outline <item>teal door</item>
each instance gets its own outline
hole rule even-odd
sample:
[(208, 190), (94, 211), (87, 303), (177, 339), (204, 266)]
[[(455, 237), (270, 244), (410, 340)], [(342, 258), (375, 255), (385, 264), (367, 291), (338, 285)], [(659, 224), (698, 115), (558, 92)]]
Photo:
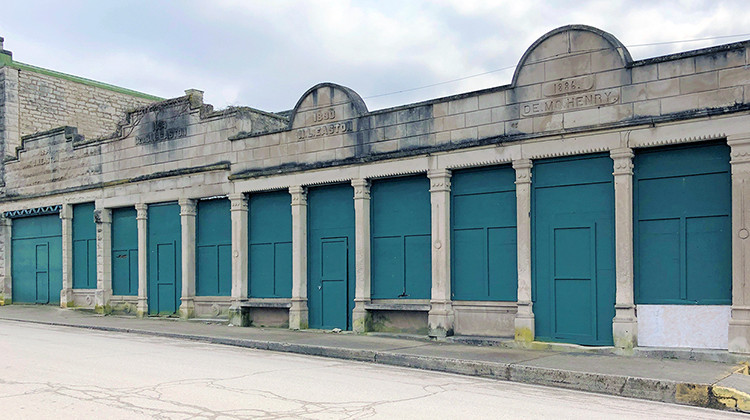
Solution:
[(230, 203), (228, 199), (216, 199), (214, 200), (199, 201), (197, 206), (196, 235), (196, 296), (231, 296), (231, 226)]
[(353, 309), (354, 287), (354, 221), (353, 188), (349, 185), (344, 184), (309, 189), (308, 195), (308, 295), (309, 327), (314, 328), (332, 328), (351, 329), (351, 314)]
[(517, 301), (517, 253), (515, 173), (512, 167), (508, 166), (454, 171), (451, 181), (451, 191), (452, 203), (451, 207), (452, 245), (451, 259), (452, 265), (452, 295), (454, 300), (495, 301)]
[(94, 218), (94, 213), (95, 207), (94, 203), (86, 203), (73, 206), (72, 236), (73, 252), (73, 289), (96, 289), (97, 285), (96, 272), (96, 224)]
[(138, 242), (136, 212), (135, 208), (118, 208), (112, 210), (112, 225), (111, 230), (112, 240), (111, 244), (112, 272), (112, 291), (113, 295), (123, 295), (134, 296), (138, 295)]
[(637, 152), (635, 157), (634, 182), (635, 299), (638, 304), (676, 304), (731, 305), (731, 195), (730, 148), (725, 144), (698, 145), (648, 149)]
[(609, 156), (593, 155), (561, 159), (535, 161), (533, 169), (532, 221), (533, 295), (537, 339), (567, 342), (586, 345), (613, 345), (611, 322), (614, 316), (615, 289), (614, 250), (614, 214), (613, 163)]
[(12, 232), (12, 251), (11, 273), (12, 279), (12, 302), (17, 303), (59, 304), (62, 287), (62, 260), (61, 221), (58, 214), (13, 219)]
[(425, 175), (392, 179), (376, 180), (371, 183), (371, 237), (372, 267), (371, 298), (376, 299), (429, 299), (431, 292), (431, 218), (429, 180)]
[(181, 235), (180, 208), (177, 203), (152, 204), (148, 206), (148, 306), (149, 314), (169, 315), (177, 313), (180, 304), (181, 290)]
[(249, 215), (248, 231), (249, 245), (249, 283), (248, 292), (250, 297), (259, 298), (290, 298), (292, 287), (292, 239), (291, 196), (287, 190), (263, 193), (254, 193), (250, 195), (248, 203)]

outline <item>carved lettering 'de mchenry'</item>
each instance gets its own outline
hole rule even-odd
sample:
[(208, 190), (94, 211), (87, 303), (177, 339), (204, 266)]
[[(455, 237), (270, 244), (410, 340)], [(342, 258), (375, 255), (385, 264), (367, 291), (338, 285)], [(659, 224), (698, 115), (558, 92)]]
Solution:
[(619, 100), (619, 89), (608, 89), (605, 90), (575, 94), (525, 103), (521, 105), (521, 117), (527, 117), (563, 111), (568, 111), (593, 107), (616, 104)]
[(152, 131), (142, 136), (136, 136), (136, 144), (141, 144), (154, 143), (163, 140), (170, 140), (178, 138), (186, 137), (187, 133), (187, 127), (183, 127), (167, 128), (166, 121), (161, 121), (157, 120), (152, 123)]

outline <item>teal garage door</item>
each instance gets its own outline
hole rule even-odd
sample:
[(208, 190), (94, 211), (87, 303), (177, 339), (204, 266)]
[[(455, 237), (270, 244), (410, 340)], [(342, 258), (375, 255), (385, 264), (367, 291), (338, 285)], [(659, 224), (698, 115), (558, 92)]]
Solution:
[(277, 191), (264, 193), (251, 194), (248, 201), (249, 217), (249, 249), (249, 296), (257, 298), (291, 298), (292, 282), (292, 240), (291, 195), (286, 191)]
[(86, 203), (73, 206), (72, 236), (73, 250), (73, 289), (96, 289), (96, 274), (97, 270), (96, 263), (96, 224), (94, 218), (94, 212), (95, 208), (94, 203)]
[(638, 151), (635, 158), (634, 174), (635, 297), (638, 304), (731, 304), (731, 195), (730, 150), (726, 144), (696, 145)]
[(14, 303), (59, 304), (62, 287), (62, 243), (61, 239), (62, 225), (58, 214), (13, 219), (12, 232), (12, 260), (11, 265), (12, 287), (12, 299)]
[(431, 291), (431, 249), (430, 242), (431, 224), (429, 180), (425, 175), (373, 181), (371, 187), (371, 251), (372, 265), (371, 298), (376, 299), (429, 299)]
[(153, 204), (148, 206), (148, 309), (150, 314), (169, 315), (177, 313), (179, 307), (181, 295), (181, 237), (180, 206), (176, 203)]
[(478, 169), (455, 171), (451, 179), (452, 187), (452, 219), (452, 295), (454, 300), (497, 301), (517, 301), (517, 253), (515, 173), (512, 167), (503, 166)]
[(197, 205), (196, 236), (196, 296), (231, 296), (231, 224), (230, 201), (226, 199), (200, 200)]
[(614, 316), (615, 288), (613, 162), (609, 156), (593, 155), (551, 160), (535, 161), (533, 169), (532, 221), (533, 295), (537, 338), (541, 340), (558, 341), (587, 345), (612, 345), (612, 320)]
[(354, 276), (354, 224), (353, 188), (349, 185), (344, 184), (309, 189), (308, 197), (308, 295), (309, 327), (314, 328), (332, 328), (351, 329), (351, 315), (353, 307), (355, 277)]
[(136, 217), (137, 213), (135, 208), (118, 208), (112, 210), (112, 223), (111, 232), (112, 240), (111, 244), (112, 266), (112, 291), (113, 295), (119, 295), (134, 296), (138, 295), (138, 245), (137, 222)]

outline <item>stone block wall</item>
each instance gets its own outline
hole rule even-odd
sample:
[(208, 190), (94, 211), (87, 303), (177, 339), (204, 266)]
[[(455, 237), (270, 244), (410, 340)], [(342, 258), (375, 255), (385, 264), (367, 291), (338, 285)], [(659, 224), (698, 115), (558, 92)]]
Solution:
[(112, 133), (127, 111), (157, 101), (154, 97), (144, 97), (77, 82), (58, 76), (49, 75), (21, 68), (18, 72), (18, 92), (20, 112), (20, 132), (21, 136), (48, 130), (60, 126), (73, 126), (78, 128), (79, 133), (88, 138), (100, 137)]

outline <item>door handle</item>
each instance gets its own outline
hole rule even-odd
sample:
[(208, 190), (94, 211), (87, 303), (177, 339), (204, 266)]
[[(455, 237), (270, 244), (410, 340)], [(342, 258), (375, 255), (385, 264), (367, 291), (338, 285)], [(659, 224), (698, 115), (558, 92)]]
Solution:
[(322, 290), (322, 285), (319, 285), (318, 288), (320, 290)]

